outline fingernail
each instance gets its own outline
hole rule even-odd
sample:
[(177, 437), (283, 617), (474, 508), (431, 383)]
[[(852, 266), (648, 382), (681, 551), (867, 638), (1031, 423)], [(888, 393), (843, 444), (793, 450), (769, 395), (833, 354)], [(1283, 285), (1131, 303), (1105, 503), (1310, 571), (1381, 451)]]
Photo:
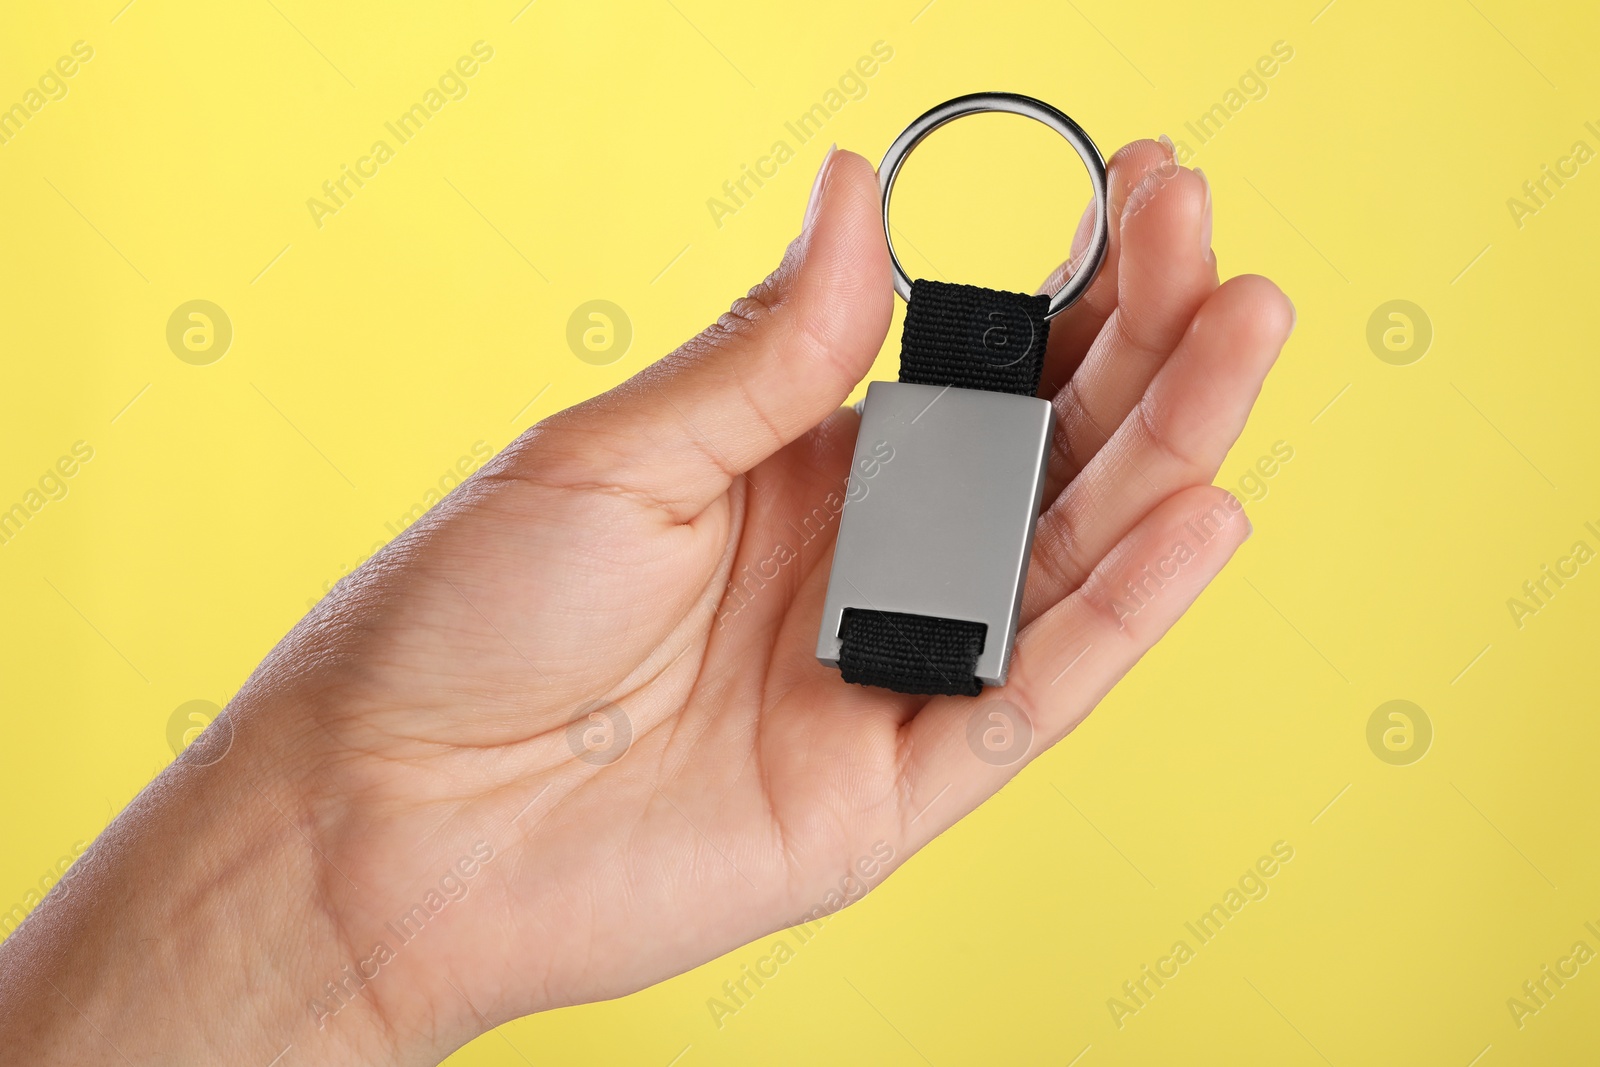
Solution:
[(826, 182), (837, 148), (836, 143), (831, 145), (822, 162), (816, 175), (809, 199), (803, 222), (803, 231), (809, 231), (819, 207)]
[(1176, 150), (1173, 142), (1167, 134), (1161, 134), (1158, 138), (1158, 142), (1165, 147), (1170, 162), (1176, 163)]
[(1285, 340), (1292, 336), (1297, 325), (1297, 310), (1292, 300), (1286, 297), (1285, 298), (1289, 302), (1291, 310), (1291, 325)]
[(1201, 249), (1203, 254), (1209, 251), (1211, 247), (1213, 230), (1213, 217), (1211, 188), (1208, 180), (1202, 169), (1196, 167), (1193, 172), (1201, 178), (1205, 189), (1200, 236)]

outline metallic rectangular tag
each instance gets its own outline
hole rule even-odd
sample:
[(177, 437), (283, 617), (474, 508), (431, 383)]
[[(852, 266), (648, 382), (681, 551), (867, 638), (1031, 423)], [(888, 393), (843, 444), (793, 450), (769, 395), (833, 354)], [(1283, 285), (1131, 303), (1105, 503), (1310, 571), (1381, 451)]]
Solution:
[(870, 383), (863, 408), (817, 646), (819, 661), (838, 667), (842, 616), (847, 607), (983, 622), (988, 630), (975, 673), (985, 686), (1004, 685), (1014, 641), (1042, 491), (1054, 413), (1048, 401), (1034, 397), (958, 388), (881, 381)]

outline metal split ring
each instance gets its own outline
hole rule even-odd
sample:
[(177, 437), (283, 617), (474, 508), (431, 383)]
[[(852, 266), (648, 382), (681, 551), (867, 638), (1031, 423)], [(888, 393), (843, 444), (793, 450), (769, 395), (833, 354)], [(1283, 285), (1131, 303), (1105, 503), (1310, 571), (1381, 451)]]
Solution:
[(1076, 122), (1056, 108), (1036, 99), (1012, 93), (989, 92), (964, 95), (936, 106), (911, 123), (890, 146), (879, 168), (882, 191), (883, 221), (891, 257), (896, 293), (909, 302), (912, 282), (895, 251), (889, 225), (890, 198), (898, 172), (913, 149), (937, 128), (964, 116), (989, 112), (1005, 112), (1035, 119), (1059, 133), (1074, 147), (1089, 173), (1095, 205), (1094, 228), (1082, 263), (1050, 300), (1046, 318), (1052, 318), (1073, 304), (1091, 284), (1104, 261), (1109, 239), (1107, 175), (1105, 162), (1094, 142)]

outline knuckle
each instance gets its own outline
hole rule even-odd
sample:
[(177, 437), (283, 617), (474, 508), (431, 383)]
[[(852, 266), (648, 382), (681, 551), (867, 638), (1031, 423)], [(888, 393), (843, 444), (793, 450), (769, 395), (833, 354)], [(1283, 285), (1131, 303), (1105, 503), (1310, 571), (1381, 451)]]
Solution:
[(1034, 554), (1034, 559), (1052, 593), (1051, 599), (1068, 594), (1080, 586), (1087, 572), (1082, 539), (1077, 536), (1076, 524), (1068, 512), (1067, 501), (1062, 500), (1044, 515), (1035, 534), (1040, 547)]
[(1180, 434), (1176, 432), (1172, 419), (1148, 392), (1135, 406), (1132, 416), (1136, 435), (1152, 450), (1174, 463), (1182, 474), (1197, 477), (1206, 472), (1208, 468), (1184, 446), (1178, 443)]
[(1055, 401), (1060, 427), (1053, 440), (1052, 449), (1058, 451), (1063, 458), (1067, 469), (1074, 475), (1086, 465), (1088, 457), (1108, 440), (1109, 436), (1095, 422), (1090, 413), (1090, 406), (1078, 376), (1074, 375), (1057, 395)]

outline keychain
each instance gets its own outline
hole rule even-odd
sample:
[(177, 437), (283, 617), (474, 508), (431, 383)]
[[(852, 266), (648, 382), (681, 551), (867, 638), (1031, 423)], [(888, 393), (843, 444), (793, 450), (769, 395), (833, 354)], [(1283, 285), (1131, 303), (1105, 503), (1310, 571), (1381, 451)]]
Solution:
[[(1095, 279), (1109, 240), (1105, 162), (1094, 143), (1071, 118), (1043, 101), (1010, 93), (978, 93), (950, 100), (919, 117), (892, 144), (880, 165), (884, 221), (897, 293), (907, 302), (898, 382), (870, 382), (864, 402), (818, 640), (817, 659), (840, 670), (845, 681), (915, 694), (978, 695), (984, 686), (1003, 686), (1013, 650), (1055, 416), (1050, 402), (1037, 397), (1050, 320), (1074, 303)], [(1048, 125), (1072, 144), (1090, 174), (1095, 205), (1094, 228), (1082, 265), (1053, 296), (1023, 294), (909, 278), (896, 253), (889, 230), (889, 205), (895, 178), (908, 155), (928, 134), (959, 117), (986, 112), (1020, 114)]]

